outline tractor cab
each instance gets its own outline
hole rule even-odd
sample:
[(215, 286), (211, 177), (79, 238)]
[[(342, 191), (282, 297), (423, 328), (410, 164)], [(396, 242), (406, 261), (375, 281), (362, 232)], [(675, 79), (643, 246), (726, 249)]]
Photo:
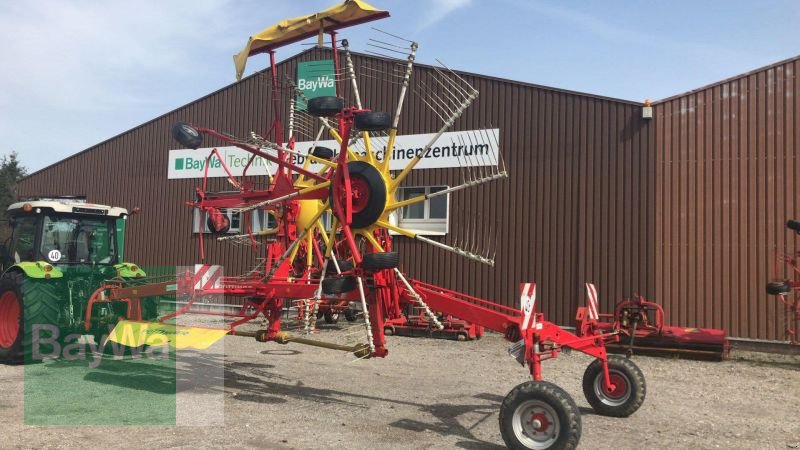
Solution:
[(68, 265), (118, 265), (122, 260), (124, 224), (129, 212), (124, 208), (86, 203), (83, 198), (59, 198), (55, 199), (35, 199), (14, 203), (8, 209), (7, 213), (13, 233), (2, 256), (3, 269), (26, 262), (39, 262), (55, 266)]

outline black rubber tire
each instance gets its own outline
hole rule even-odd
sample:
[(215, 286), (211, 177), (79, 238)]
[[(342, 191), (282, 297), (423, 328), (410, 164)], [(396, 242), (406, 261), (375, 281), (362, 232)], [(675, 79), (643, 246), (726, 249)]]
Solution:
[(796, 233), (800, 234), (800, 221), (794, 220), (788, 220), (786, 224), (786, 227), (791, 230), (795, 231)]
[(351, 308), (347, 308), (349, 309), (344, 310), (344, 315), (345, 319), (349, 322), (353, 322), (357, 321), (358, 317), (357, 312)]
[(356, 289), (356, 281), (355, 277), (349, 276), (345, 276), (345, 277), (329, 278), (324, 279), (322, 283), (322, 291), (326, 294), (338, 294), (350, 292)]
[(362, 263), (362, 267), (366, 270), (373, 270), (393, 269), (399, 267), (399, 252), (384, 252), (368, 253), (363, 256)]
[(364, 131), (382, 131), (390, 128), (392, 124), (392, 117), (390, 113), (386, 112), (363, 112), (355, 115), (354, 120), (354, 125), (357, 130)]
[(792, 290), (791, 286), (785, 281), (771, 281), (767, 283), (766, 292), (770, 295), (783, 295), (791, 292)]
[(230, 222), (226, 216), (225, 220), (225, 224), (221, 229), (216, 229), (214, 223), (209, 216), (206, 223), (207, 227), (212, 234), (223, 234), (228, 232), (230, 228)]
[[(519, 385), (510, 391), (501, 405), (499, 419), (501, 434), (506, 445), (510, 449), (548, 448), (557, 449), (576, 449), (580, 440), (582, 423), (579, 409), (571, 397), (564, 390), (549, 382), (528, 381)], [(551, 446), (534, 447), (527, 445), (517, 435), (514, 428), (515, 412), (530, 401), (549, 406), (559, 422), (557, 435), (543, 442), (543, 446), (552, 440)], [(535, 444), (535, 439), (530, 438), (531, 444)]]
[(171, 134), (176, 141), (185, 147), (191, 149), (197, 149), (203, 144), (203, 137), (201, 133), (189, 124), (178, 120), (173, 126), (171, 130)]
[(629, 416), (638, 410), (644, 402), (646, 395), (646, 385), (643, 373), (634, 362), (620, 355), (608, 355), (608, 362), (609, 372), (612, 377), (622, 377), (627, 385), (623, 398), (612, 398), (602, 392), (603, 368), (601, 360), (597, 359), (588, 366), (583, 376), (583, 389), (585, 397), (596, 413), (606, 416), (617, 417), (625, 417)]
[(332, 311), (331, 310), (327, 310), (323, 315), (324, 319), (327, 324), (335, 324), (338, 322), (340, 314)]
[[(7, 291), (13, 291), (19, 301), (21, 314), (17, 337), (13, 344), (7, 348), (0, 347), (0, 361), (7, 363), (27, 363), (34, 362), (32, 358), (33, 338), (33, 325), (39, 325), (58, 326), (59, 309), (58, 304), (59, 297), (55, 283), (49, 280), (29, 278), (19, 271), (5, 273), (0, 280), (0, 296)], [(49, 345), (40, 345), (40, 353), (44, 355), (51, 354), (54, 349)], [(40, 336), (47, 339), (52, 337), (52, 333), (46, 331), (40, 331)], [(59, 335), (58, 339), (64, 337)], [(61, 333), (60, 329), (56, 332)]]
[(344, 107), (344, 103), (343, 99), (335, 96), (321, 96), (310, 99), (308, 102), (307, 107), (308, 114), (318, 117), (328, 117), (333, 116), (341, 112)]
[[(339, 269), (342, 273), (347, 272), (353, 270), (354, 266), (353, 262), (349, 260), (339, 260), (337, 261)], [(331, 260), (326, 267), (326, 275), (336, 275), (336, 267)]]
[[(387, 191), (386, 185), (379, 171), (373, 166), (368, 163), (361, 161), (356, 161), (347, 163), (348, 170), (350, 178), (358, 177), (363, 179), (369, 187), (370, 195), (368, 204), (361, 211), (352, 214), (352, 219), (351, 228), (356, 229), (364, 228), (374, 223), (380, 218), (384, 211), (386, 205)], [(333, 186), (331, 186), (329, 197), (332, 205), (335, 201), (333, 193)]]
[(332, 149), (326, 147), (316, 146), (310, 154), (321, 159), (330, 160), (334, 157), (335, 153)]

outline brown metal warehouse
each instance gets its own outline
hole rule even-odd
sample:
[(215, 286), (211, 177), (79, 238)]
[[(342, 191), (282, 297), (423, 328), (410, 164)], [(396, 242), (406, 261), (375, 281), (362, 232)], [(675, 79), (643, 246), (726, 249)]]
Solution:
[[(510, 177), (482, 192), (450, 195), (450, 233), (460, 233), (455, 223), (466, 221), (463, 204), (482, 204), (499, 241), (494, 269), (397, 236), (405, 270), (417, 278), (510, 305), (516, 305), (519, 282), (535, 280), (540, 288), (541, 309), (556, 323), (571, 324), (576, 307), (584, 302), (583, 282), (594, 281), (600, 288), (601, 309), (609, 311), (615, 301), (638, 292), (664, 305), (674, 325), (726, 328), (731, 336), (782, 340), (783, 309), (763, 291), (777, 251), (798, 249), (798, 239), (782, 226), (788, 218), (800, 218), (800, 173), (798, 123), (800, 119), (800, 85), (796, 77), (800, 56), (655, 103), (652, 120), (642, 119), (642, 104), (479, 75), (461, 74), (481, 92), (477, 101), (456, 124), (457, 131), (497, 126)], [(18, 186), (19, 196), (55, 193), (87, 195), (92, 202), (144, 208), (129, 224), (125, 259), (144, 265), (185, 265), (200, 262), (190, 209), (184, 205), (200, 180), (167, 180), (168, 149), (177, 148), (168, 131), (175, 120), (189, 121), (242, 136), (252, 130), (263, 131), (271, 119), (268, 71), (258, 73), (26, 177)], [(223, 264), (230, 275), (250, 268), (255, 256), (249, 249), (207, 241), (207, 262)], [(433, 133), (431, 112), (412, 94), (401, 120), (400, 134)], [(373, 110), (391, 110), (400, 87), (362, 83), (362, 95)], [(407, 184), (422, 186), (453, 184), (459, 181), (454, 169), (416, 170)], [(311, 49), (278, 64), (279, 77), (294, 76), (298, 62), (331, 57), (327, 49)], [(376, 57), (355, 54), (356, 70), (368, 61), (371, 66), (391, 64)], [(432, 69), (418, 64), (411, 83), (426, 79)]]

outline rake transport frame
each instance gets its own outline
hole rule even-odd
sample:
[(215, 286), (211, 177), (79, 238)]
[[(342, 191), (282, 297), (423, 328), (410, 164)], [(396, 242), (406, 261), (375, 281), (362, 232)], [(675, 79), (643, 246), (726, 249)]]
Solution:
[[(379, 162), (370, 150), (370, 133), (389, 130), (387, 148), (392, 149), (417, 45), (411, 42), (396, 113), (373, 112), (361, 105), (346, 41), (342, 41), (347, 71), (340, 72), (341, 57), (336, 30), (389, 15), (360, 1), (352, 0), (309, 17), (292, 19), (252, 37), (237, 59), (237, 75), (241, 75), (245, 58), (262, 52), (269, 55), (275, 116), (268, 133), (272, 142), (253, 134), (251, 139), (240, 139), (212, 129), (179, 122), (173, 128), (173, 136), (187, 148), (199, 149), (204, 136), (247, 151), (251, 156), (241, 178), (233, 177), (215, 147), (207, 157), (203, 187), (197, 188), (195, 201), (186, 203), (204, 213), (211, 232), (225, 232), (230, 224), (220, 209), (262, 210), (276, 218), (277, 227), (253, 233), (247, 220), (243, 220), (241, 242), (254, 248), (261, 238), (267, 247), (264, 267), (239, 276), (208, 276), (212, 266), (204, 265), (169, 279), (110, 282), (94, 293), (90, 302), (127, 301), (130, 319), (141, 317), (135, 312), (140, 298), (174, 293), (187, 303), (177, 312), (161, 318), (162, 323), (183, 314), (219, 314), (236, 319), (229, 327), (230, 334), (254, 336), (258, 341), (294, 342), (348, 351), (361, 358), (388, 356), (384, 332), (403, 322), (403, 309), (413, 305), (422, 309), (435, 327), (442, 327), (433, 310), (503, 334), (512, 344), (509, 352), (528, 367), (533, 380), (515, 387), (503, 401), (500, 414), (501, 435), (510, 448), (575, 448), (581, 436), (580, 412), (570, 396), (556, 385), (543, 381), (542, 363), (568, 348), (595, 357), (584, 374), (583, 389), (587, 400), (599, 414), (621, 417), (634, 413), (643, 403), (646, 391), (643, 374), (631, 360), (606, 354), (606, 343), (618, 340), (618, 334), (601, 332), (595, 319), (586, 321), (579, 337), (544, 319), (543, 314), (535, 312), (536, 291), (534, 283), (523, 284), (520, 310), (405, 277), (398, 267), (397, 253), (393, 252), (390, 231), (493, 266), (493, 260), (458, 247), (431, 240), (389, 222), (388, 214), (407, 205), (429, 200), (434, 193), (397, 202), (393, 193), (430, 147), (477, 96), (477, 92), (455, 73), (441, 73), (443, 89), (453, 92), (458, 102), (444, 114), (442, 127), (425, 148), (398, 174), (389, 173), (390, 152)], [(329, 34), (335, 71), (346, 75), (336, 80), (336, 97), (317, 97), (307, 101), (309, 111), (339, 144), (338, 153), (315, 146), (306, 157), (303, 167), (292, 163), (295, 152), (290, 117), (289, 140), (284, 146), (274, 49), (287, 44), (322, 34)], [(295, 301), (305, 305), (306, 332), (320, 307), (355, 302), (363, 310), (367, 342), (353, 346), (337, 345), (281, 331), (281, 313)], [(193, 308), (198, 299), (211, 295), (242, 297), (245, 303), (237, 313), (217, 313)], [(236, 191), (215, 193), (207, 191), (208, 167), (212, 157), (217, 157)], [(246, 173), (258, 157), (277, 166), (267, 189), (257, 189)], [(237, 326), (264, 314), (268, 327), (255, 333), (237, 332)], [(445, 190), (444, 194), (506, 177), (504, 170)], [(342, 80), (352, 80), (356, 106), (345, 107), (342, 97)], [(354, 139), (361, 139), (367, 150), (361, 156), (350, 147)], [(325, 211), (332, 215), (332, 228), (327, 232), (320, 219)], [(312, 160), (323, 167), (315, 171), (309, 167)]]

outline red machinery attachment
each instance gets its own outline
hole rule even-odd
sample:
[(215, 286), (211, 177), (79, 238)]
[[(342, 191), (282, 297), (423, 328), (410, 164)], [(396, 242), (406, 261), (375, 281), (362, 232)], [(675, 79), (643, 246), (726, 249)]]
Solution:
[[(800, 328), (800, 267), (798, 267), (798, 260), (800, 260), (800, 251), (793, 254), (789, 254), (779, 255), (776, 260), (775, 269), (775, 279), (767, 283), (767, 294), (776, 296), (784, 306), (785, 333), (785, 337), (792, 345), (800, 345), (800, 336), (797, 335)], [(785, 226), (800, 235), (800, 221), (789, 220)], [(788, 278), (785, 273), (779, 275), (778, 271), (781, 266), (787, 268), (789, 273)]]
[(466, 321), (449, 314), (437, 314), (437, 319), (442, 326), (440, 330), (421, 307), (411, 306), (402, 317), (388, 320), (384, 328), (385, 335), (390, 335), (428, 337), (464, 341), (480, 339), (484, 333), (484, 327)]
[(608, 350), (615, 353), (625, 353), (629, 358), (633, 353), (659, 356), (678, 356), (691, 359), (714, 360), (722, 360), (728, 356), (730, 347), (725, 330), (671, 326), (664, 324), (664, 309), (659, 305), (640, 296), (618, 302), (613, 314), (599, 314), (597, 289), (592, 283), (587, 283), (587, 306), (578, 308), (576, 319), (576, 330), (579, 336), (585, 335), (593, 329), (598, 329), (605, 333), (616, 333), (620, 336), (618, 342), (607, 345)]

